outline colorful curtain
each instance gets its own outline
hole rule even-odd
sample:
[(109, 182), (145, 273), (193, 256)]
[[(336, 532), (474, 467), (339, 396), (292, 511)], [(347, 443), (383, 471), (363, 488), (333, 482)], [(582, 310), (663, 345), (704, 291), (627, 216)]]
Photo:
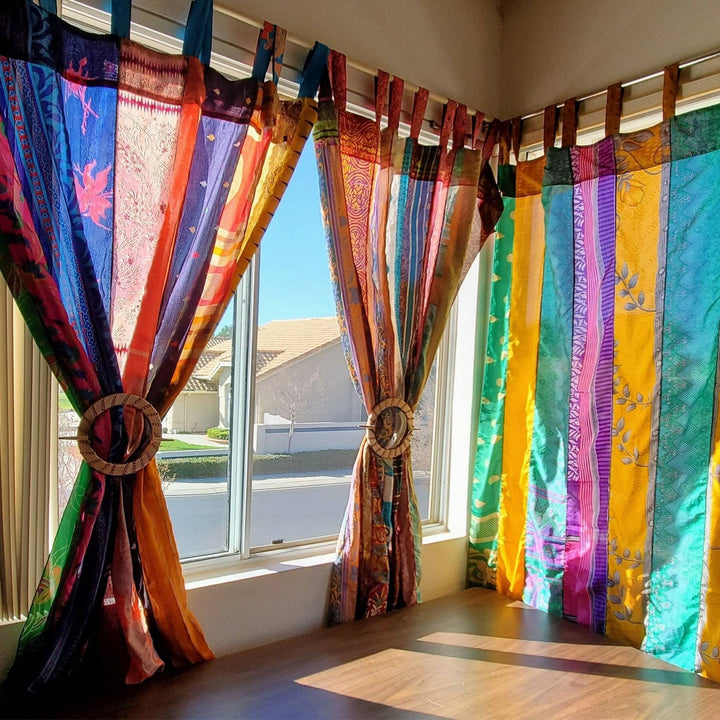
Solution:
[[(328, 51), (321, 46), (309, 61), (298, 101), (278, 104), (275, 93), (285, 33), (268, 24), (261, 33), (253, 78), (231, 82), (192, 56), (163, 56), (117, 36), (94, 36), (73, 28), (30, 2), (7, 0), (0, 9), (0, 267), (34, 337), (79, 415), (100, 399), (119, 392), (146, 398), (162, 417), (184, 385), (255, 250), (316, 117), (315, 88)], [(181, 568), (155, 461), (134, 472), (112, 477), (83, 463), (22, 633), (18, 654), (7, 685), (8, 692), (28, 696), (47, 691), (79, 668), (134, 683), (144, 680), (168, 662), (176, 666), (213, 657), (197, 622), (188, 609)], [(125, 404), (100, 415), (91, 432), (91, 445), (97, 456), (113, 463), (131, 463), (146, 451), (151, 428), (133, 408)], [(195, 0), (185, 43), (209, 59), (211, 1)], [(113, 30), (128, 33), (129, 3), (120, 1), (113, 16)], [(271, 60), (275, 78), (263, 82)]]
[[(376, 119), (367, 119), (346, 110), (345, 56), (331, 53), (333, 102), (328, 87), (323, 90), (314, 136), (321, 186), (321, 200), (338, 314), (347, 361), (355, 386), (372, 420), (376, 411), (379, 425), (372, 429), (378, 443), (372, 451), (367, 437), (363, 442), (354, 467), (350, 498), (341, 533), (331, 586), (331, 620), (341, 622), (381, 613), (417, 602), (420, 573), (420, 521), (412, 479), (411, 456), (405, 424), (412, 419), (398, 407), (403, 401), (411, 410), (417, 406), (462, 275), (495, 221), (492, 205), (494, 183), (482, 150), (464, 149), (467, 110), (451, 101), (447, 107), (439, 146), (420, 146), (418, 136), (428, 94), (421, 89), (416, 96), (410, 138), (398, 137), (403, 84), (397, 77), (391, 84), (387, 129), (380, 129), (389, 83), (388, 75), (380, 72), (377, 82)], [(486, 221), (481, 229), (479, 206)], [(453, 134), (452, 150), (447, 148)]]
[(472, 583), (490, 586), (558, 616), (567, 617), (682, 667), (720, 680), (720, 433), (717, 416), (720, 309), (718, 230), (720, 166), (720, 105), (666, 120), (654, 128), (626, 135), (614, 134), (591, 146), (550, 147), (543, 158), (500, 168), (504, 207), (495, 245), (490, 317), (471, 508), (469, 579)]

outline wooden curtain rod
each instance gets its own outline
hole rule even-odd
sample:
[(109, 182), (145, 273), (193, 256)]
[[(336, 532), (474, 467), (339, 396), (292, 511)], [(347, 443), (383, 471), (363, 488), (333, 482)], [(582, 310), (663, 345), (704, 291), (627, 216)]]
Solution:
[[(214, 10), (221, 14), (254, 28), (261, 29), (264, 25), (264, 23), (254, 18), (249, 17), (225, 6), (215, 3)], [(369, 66), (346, 57), (347, 65), (363, 73), (373, 77), (377, 76), (378, 69)], [(293, 35), (288, 31), (286, 41), (302, 48), (311, 49), (313, 45), (308, 41)], [(446, 105), (450, 98), (430, 93), (428, 99), (433, 102), (442, 105)], [(404, 89), (412, 93), (416, 92), (421, 88), (408, 82), (404, 82)], [(468, 115), (472, 116), (478, 113), (477, 109), (467, 108)], [(485, 115), (485, 119), (489, 121), (493, 119), (491, 116)]]
[[(689, 60), (679, 63), (680, 70), (720, 57), (720, 50)], [(630, 87), (663, 76), (664, 70), (661, 70), (620, 84), (622, 88)], [(586, 95), (577, 99), (578, 104), (583, 102), (606, 94), (607, 89), (602, 89)], [(543, 115), (546, 109), (542, 109), (522, 116), (522, 121)], [(564, 102), (556, 103), (557, 108), (562, 109)]]

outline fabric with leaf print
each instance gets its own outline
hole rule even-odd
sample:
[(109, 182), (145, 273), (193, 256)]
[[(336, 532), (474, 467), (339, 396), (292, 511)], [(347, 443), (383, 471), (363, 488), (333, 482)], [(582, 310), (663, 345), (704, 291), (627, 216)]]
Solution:
[[(271, 166), (266, 174), (288, 180), (316, 115), (314, 95), (328, 50), (320, 45), (319, 63), (309, 62), (303, 80), (310, 92), (299, 101), (303, 111), (282, 116), (283, 137), (273, 136), (277, 105), (262, 107), (263, 95), (274, 97), (274, 82), (261, 86), (255, 77), (230, 82), (192, 57), (163, 55), (115, 36), (97, 36), (75, 29), (30, 1), (7, 0), (0, 5), (0, 268), (36, 341), (79, 416), (104, 396), (122, 392), (149, 397), (162, 417), (166, 411), (192, 369), (261, 238), (284, 187), (279, 182), (255, 194), (266, 160)], [(3, 697), (21, 706), (34, 696), (49, 695), (76, 676), (103, 668), (105, 682), (141, 683), (168, 663), (178, 667), (213, 657), (198, 623), (188, 607), (183, 576), (155, 460), (139, 471), (118, 478), (82, 465), (27, 617)], [(91, 439), (96, 454), (114, 464), (134, 459), (149, 439), (149, 431), (128, 408), (112, 408), (95, 422)], [(272, 44), (278, 28), (269, 24), (263, 30), (264, 42)], [(219, 152), (206, 151), (207, 134), (218, 138)], [(257, 222), (249, 229), (246, 220), (257, 200)], [(260, 142), (245, 144), (251, 121)], [(292, 152), (267, 153), (273, 141)], [(211, 273), (214, 292), (202, 294)], [(191, 181), (208, 187), (201, 195)], [(197, 252), (188, 252), (190, 234)]]
[(662, 314), (665, 286), (657, 270), (665, 264), (666, 229), (661, 216), (663, 187), (665, 183), (663, 156), (668, 148), (662, 125), (653, 129), (616, 138), (615, 148), (617, 169), (616, 190), (616, 242), (613, 388), (614, 392), (611, 468), (612, 484), (608, 519), (609, 559), (606, 629), (608, 637), (639, 646), (645, 637), (645, 580), (649, 575), (653, 533), (648, 531), (653, 519), (660, 383), (659, 369), (662, 334)]

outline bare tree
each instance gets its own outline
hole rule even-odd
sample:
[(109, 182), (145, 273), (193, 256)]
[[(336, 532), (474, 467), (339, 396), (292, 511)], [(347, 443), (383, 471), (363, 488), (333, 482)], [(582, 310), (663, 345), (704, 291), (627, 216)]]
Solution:
[(317, 368), (312, 372), (306, 375), (291, 373), (283, 373), (277, 388), (270, 393), (274, 411), (289, 421), (287, 453), (291, 454), (292, 439), (297, 421), (310, 404), (313, 393), (320, 389), (320, 375)]
[[(58, 510), (60, 517), (68, 501), (82, 462), (82, 458), (75, 440), (58, 440), (58, 463), (57, 472), (58, 494)], [(79, 420), (77, 414), (72, 410), (64, 410), (58, 412), (58, 436), (65, 437), (76, 435)]]
[(433, 443), (435, 398), (436, 392), (437, 364), (434, 362), (419, 403), (414, 414), (414, 430), (412, 442), (412, 454), (413, 468), (416, 470), (429, 471), (431, 466)]

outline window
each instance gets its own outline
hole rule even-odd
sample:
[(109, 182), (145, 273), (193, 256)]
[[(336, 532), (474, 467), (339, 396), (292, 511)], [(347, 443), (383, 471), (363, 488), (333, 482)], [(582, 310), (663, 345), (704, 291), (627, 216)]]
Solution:
[[(164, 440), (156, 457), (181, 559), (188, 560), (229, 553), (243, 554), (336, 539), (349, 497), (351, 473), (367, 417), (347, 371), (336, 317), (320, 211), (318, 184), (312, 142), (308, 142), (286, 194), (267, 232), (258, 255), (239, 286), (235, 301), (223, 318), (188, 383), (162, 422)], [(433, 449), (442, 444), (442, 423), (434, 423), (436, 408), (441, 409), (448, 394), (445, 381), (449, 343), (444, 342), (416, 414), (416, 428), (412, 446), (414, 476), (421, 516), (425, 522), (439, 522), (443, 505), (439, 491), (442, 467), (433, 467)], [(61, 440), (58, 446), (58, 494), (61, 510), (66, 502), (81, 461), (75, 441)], [(74, 437), (77, 419), (62, 391), (59, 396), (58, 436)]]
[[(181, 559), (188, 560), (227, 554), (246, 556), (260, 551), (332, 540), (337, 536), (349, 495), (350, 475), (367, 417), (350, 380), (341, 347), (320, 212), (317, 173), (312, 143), (309, 139), (290, 184), (261, 245), (261, 250), (240, 284), (233, 305), (224, 316), (185, 389), (163, 420), (163, 440), (157, 460)], [(436, 524), (444, 512), (439, 480), (445, 469), (433, 465), (442, 436), (443, 423), (434, 423), (436, 409), (445, 412), (448, 342), (444, 343), (416, 415), (416, 428), (413, 443), (413, 464), (421, 518)], [(59, 442), (59, 504), (64, 507), (81, 461), (74, 441)], [(59, 436), (74, 436), (77, 418), (62, 394), (59, 403)], [(176, 52), (175, 42), (152, 31), (143, 31), (143, 43)], [(100, 30), (107, 21), (105, 14), (92, 11), (72, 19)], [(220, 66), (227, 74), (246, 72), (230, 60)]]
[[(366, 415), (349, 376), (342, 349), (328, 267), (313, 147), (309, 141), (253, 264), (239, 288), (233, 312), (225, 315), (188, 385), (166, 417), (164, 434), (173, 445), (163, 444), (159, 458), (169, 508), (181, 556), (187, 559), (227, 552), (243, 554), (334, 539), (338, 534), (349, 495), (350, 479)], [(414, 443), (416, 486), (423, 519), (438, 519), (438, 492), (430, 492), (435, 400), (438, 372), (436, 363), (418, 412), (418, 426)]]

